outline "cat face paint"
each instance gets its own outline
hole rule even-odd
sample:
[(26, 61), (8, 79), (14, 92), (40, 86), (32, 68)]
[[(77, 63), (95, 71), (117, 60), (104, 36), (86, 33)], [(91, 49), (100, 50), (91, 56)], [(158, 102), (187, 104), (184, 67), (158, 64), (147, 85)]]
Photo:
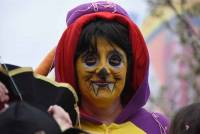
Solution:
[(84, 53), (79, 56), (76, 62), (76, 67), (78, 82), (81, 94), (81, 99), (83, 99), (87, 101), (90, 101), (98, 105), (99, 104), (112, 103), (115, 99), (120, 99), (120, 95), (124, 88), (126, 78), (127, 68), (127, 57), (124, 51), (116, 45), (115, 44), (111, 44), (103, 38), (97, 38), (97, 48), (96, 52), (92, 52), (88, 51)]

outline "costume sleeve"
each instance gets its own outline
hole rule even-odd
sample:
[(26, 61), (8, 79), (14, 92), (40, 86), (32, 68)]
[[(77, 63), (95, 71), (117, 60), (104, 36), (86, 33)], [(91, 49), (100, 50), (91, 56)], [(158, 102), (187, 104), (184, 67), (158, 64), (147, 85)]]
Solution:
[(160, 131), (163, 131), (161, 133), (167, 134), (169, 129), (169, 125), (170, 123), (168, 118), (159, 113), (154, 113), (153, 111), (152, 115), (155, 121), (156, 121), (160, 128)]

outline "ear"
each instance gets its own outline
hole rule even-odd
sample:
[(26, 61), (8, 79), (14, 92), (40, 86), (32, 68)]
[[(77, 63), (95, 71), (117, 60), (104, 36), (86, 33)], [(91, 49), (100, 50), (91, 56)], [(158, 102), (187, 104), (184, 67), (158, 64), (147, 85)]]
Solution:
[(37, 68), (36, 66), (35, 73), (37, 73), (41, 75), (47, 76), (51, 69), (52, 69), (55, 55), (56, 47), (52, 49), (45, 57), (39, 65)]

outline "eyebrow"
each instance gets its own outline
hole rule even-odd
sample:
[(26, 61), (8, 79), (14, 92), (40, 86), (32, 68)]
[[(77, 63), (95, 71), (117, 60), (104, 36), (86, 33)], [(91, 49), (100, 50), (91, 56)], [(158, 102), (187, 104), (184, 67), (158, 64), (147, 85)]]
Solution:
[[(90, 55), (95, 55), (99, 56), (99, 53), (98, 48), (96, 52), (94, 49), (90, 50), (89, 49), (87, 50), (84, 52), (83, 52), (81, 57), (84, 58), (89, 55), (92, 54)], [(124, 58), (121, 57), (124, 57), (121, 52), (116, 49), (113, 45), (112, 43), (111, 45), (113, 49), (108, 52), (107, 56), (108, 58), (108, 55), (113, 54), (111, 53), (119, 55), (123, 62), (124, 62)]]
[(122, 58), (123, 57), (121, 53), (117, 50), (115, 48), (110, 52), (108, 53), (112, 53), (117, 54)]
[(89, 54), (96, 54), (96, 51), (94, 50), (89, 51), (91, 50), (89, 50), (85, 50), (87, 51), (83, 52), (81, 57), (84, 57), (88, 55)]

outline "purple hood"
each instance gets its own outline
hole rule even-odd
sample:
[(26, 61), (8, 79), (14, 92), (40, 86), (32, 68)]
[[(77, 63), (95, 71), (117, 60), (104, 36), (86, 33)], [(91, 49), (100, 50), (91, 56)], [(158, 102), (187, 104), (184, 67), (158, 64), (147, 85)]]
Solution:
[[(55, 62), (56, 81), (71, 83), (70, 84), (77, 89), (77, 86), (74, 75), (74, 66), (73, 61), (77, 43), (82, 29), (87, 23), (96, 18), (101, 18), (111, 20), (115, 20), (127, 26), (128, 26), (129, 30), (130, 42), (132, 46), (132, 63), (133, 63), (131, 75), (132, 75), (132, 79), (129, 89), (133, 94), (127, 94), (128, 101), (120, 115), (116, 118), (115, 123), (120, 124), (129, 121), (133, 122), (136, 125), (141, 128), (149, 134), (159, 134), (163, 129), (163, 133), (168, 124), (167, 120), (159, 114), (147, 112), (143, 107), (146, 103), (149, 97), (150, 93), (148, 81), (149, 63), (149, 56), (146, 44), (142, 35), (139, 29), (136, 25), (128, 16), (125, 10), (118, 5), (112, 3), (102, 2), (90, 3), (84, 4), (77, 7), (68, 12), (67, 19), (68, 28), (66, 29), (61, 38), (56, 51)], [(86, 120), (97, 123), (102, 123), (89, 115), (81, 113), (81, 119)]]

